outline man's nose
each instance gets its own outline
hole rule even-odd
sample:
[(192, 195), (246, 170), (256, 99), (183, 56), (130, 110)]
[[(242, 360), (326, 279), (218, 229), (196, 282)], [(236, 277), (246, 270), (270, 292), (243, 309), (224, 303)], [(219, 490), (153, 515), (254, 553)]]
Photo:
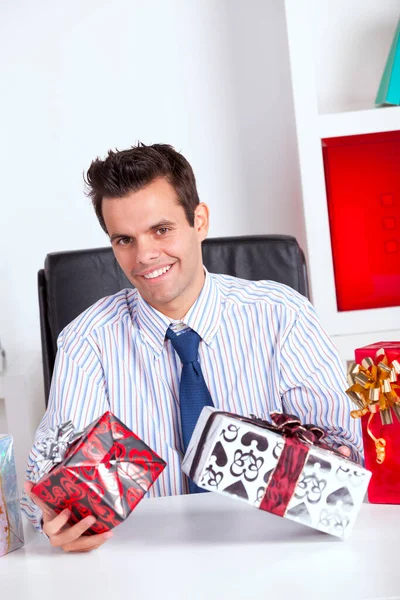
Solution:
[(156, 242), (150, 238), (137, 240), (136, 247), (136, 262), (145, 265), (153, 261), (158, 258), (159, 254), (159, 250)]

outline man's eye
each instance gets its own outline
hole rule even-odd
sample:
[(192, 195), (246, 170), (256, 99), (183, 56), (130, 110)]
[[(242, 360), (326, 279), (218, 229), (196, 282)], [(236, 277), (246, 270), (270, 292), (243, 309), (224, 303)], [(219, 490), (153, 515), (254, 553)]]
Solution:
[(156, 234), (160, 236), (161, 234), (161, 236), (166, 234), (169, 230), (169, 228), (167, 227), (161, 227), (163, 228), (159, 228), (156, 232)]
[(118, 245), (127, 245), (131, 242), (131, 238), (129, 237), (123, 237), (118, 240)]

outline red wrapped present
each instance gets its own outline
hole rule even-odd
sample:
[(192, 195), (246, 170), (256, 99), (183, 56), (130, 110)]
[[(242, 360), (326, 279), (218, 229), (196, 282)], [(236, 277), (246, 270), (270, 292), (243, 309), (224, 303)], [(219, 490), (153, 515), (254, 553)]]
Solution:
[(45, 473), (31, 490), (58, 514), (67, 507), (71, 510), (70, 524), (74, 524), (90, 514), (96, 517), (96, 523), (87, 531), (86, 535), (98, 534), (108, 531), (123, 522), (142, 498), (166, 466), (166, 463), (116, 417), (107, 411), (103, 416), (92, 423), (82, 432), (76, 433), (71, 422), (66, 423), (49, 432), (49, 436), (41, 444), (40, 470)]
[(400, 504), (400, 342), (379, 342), (355, 350), (355, 356), (356, 364), (351, 366), (349, 373), (349, 381), (351, 385), (347, 392), (354, 402), (358, 405), (358, 409), (352, 412), (352, 416), (356, 418), (361, 417), (364, 443), (365, 465), (373, 473), (368, 490), (369, 502), (378, 503)]

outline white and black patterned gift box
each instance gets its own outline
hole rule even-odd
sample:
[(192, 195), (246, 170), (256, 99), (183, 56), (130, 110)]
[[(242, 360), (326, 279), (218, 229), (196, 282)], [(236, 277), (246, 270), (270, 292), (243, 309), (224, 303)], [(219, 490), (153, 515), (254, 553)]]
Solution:
[[(296, 435), (285, 435), (272, 425), (259, 420), (245, 418), (207, 406), (201, 413), (183, 461), (182, 469), (196, 484), (205, 489), (235, 497), (262, 509), (341, 538), (348, 538), (366, 493), (371, 473), (356, 463), (316, 443), (298, 440)], [(293, 465), (296, 461), (297, 444), (301, 444), (301, 464)], [(305, 431), (296, 418), (289, 417), (297, 421), (301, 433)]]

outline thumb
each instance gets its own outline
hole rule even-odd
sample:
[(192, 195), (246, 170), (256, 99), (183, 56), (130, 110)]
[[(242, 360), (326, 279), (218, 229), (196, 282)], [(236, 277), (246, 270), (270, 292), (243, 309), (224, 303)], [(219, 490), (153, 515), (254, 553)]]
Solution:
[(338, 450), (343, 456), (347, 457), (347, 458), (351, 456), (351, 450), (347, 446), (343, 445), (339, 447)]

